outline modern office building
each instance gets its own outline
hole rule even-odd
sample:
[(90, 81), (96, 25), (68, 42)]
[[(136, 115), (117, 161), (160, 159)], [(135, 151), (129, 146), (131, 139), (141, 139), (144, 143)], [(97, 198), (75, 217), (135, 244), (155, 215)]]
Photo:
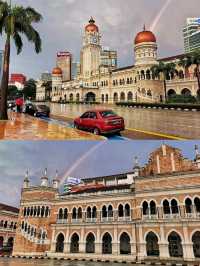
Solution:
[(187, 18), (186, 26), (185, 26), (183, 30), (184, 44), (185, 53), (189, 53), (195, 50), (200, 49), (200, 18)]
[(50, 82), (52, 79), (51, 73), (47, 72), (45, 72), (41, 74), (41, 80), (44, 82)]
[(117, 51), (110, 50), (109, 48), (103, 47), (101, 54), (101, 65), (105, 66), (103, 67), (107, 67), (110, 69), (108, 70), (113, 70), (117, 68)]
[(62, 77), (63, 81), (70, 81), (72, 77), (71, 69), (72, 67), (72, 57), (71, 53), (64, 51), (66, 52), (58, 52), (57, 55), (57, 67), (59, 67), (62, 71)]

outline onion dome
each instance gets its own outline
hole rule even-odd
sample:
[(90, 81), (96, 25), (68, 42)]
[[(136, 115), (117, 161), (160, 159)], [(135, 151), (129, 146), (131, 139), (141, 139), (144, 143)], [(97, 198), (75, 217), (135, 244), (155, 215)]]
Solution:
[(142, 43), (149, 42), (157, 43), (156, 42), (156, 38), (154, 34), (152, 33), (154, 32), (148, 31), (146, 30), (144, 25), (144, 30), (143, 31), (138, 33), (135, 39), (135, 45)]
[(62, 75), (62, 72), (61, 68), (57, 67), (55, 67), (52, 72), (53, 75)]
[(90, 32), (99, 32), (99, 30), (97, 26), (95, 24), (95, 20), (91, 17), (90, 21), (89, 19), (89, 24), (85, 27), (85, 31)]

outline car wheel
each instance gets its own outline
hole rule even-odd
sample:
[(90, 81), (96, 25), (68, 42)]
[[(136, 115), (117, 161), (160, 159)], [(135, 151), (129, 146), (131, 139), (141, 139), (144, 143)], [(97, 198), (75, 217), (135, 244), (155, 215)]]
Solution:
[(93, 133), (96, 135), (100, 135), (100, 130), (98, 128), (94, 128)]
[(78, 124), (74, 123), (74, 127), (75, 129), (79, 129), (79, 128)]

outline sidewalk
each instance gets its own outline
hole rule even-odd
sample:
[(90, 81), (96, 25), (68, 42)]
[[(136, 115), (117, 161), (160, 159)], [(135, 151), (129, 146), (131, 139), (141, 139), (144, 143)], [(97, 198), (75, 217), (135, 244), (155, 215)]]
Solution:
[(8, 121), (0, 121), (0, 140), (58, 140), (101, 140), (105, 139), (105, 138), (91, 134), (87, 132), (80, 131), (69, 127), (69, 128), (62, 125), (53, 124), (41, 119), (29, 116), (30, 115), (21, 114), (10, 112)]

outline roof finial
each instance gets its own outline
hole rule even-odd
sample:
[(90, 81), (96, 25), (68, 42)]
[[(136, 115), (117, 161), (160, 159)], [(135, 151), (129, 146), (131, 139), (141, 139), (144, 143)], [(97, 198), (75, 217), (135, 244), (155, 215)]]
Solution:
[(143, 31), (146, 31), (146, 25), (144, 23)]
[(89, 23), (93, 24), (94, 22), (95, 24), (95, 21), (91, 15), (90, 21), (89, 19)]

